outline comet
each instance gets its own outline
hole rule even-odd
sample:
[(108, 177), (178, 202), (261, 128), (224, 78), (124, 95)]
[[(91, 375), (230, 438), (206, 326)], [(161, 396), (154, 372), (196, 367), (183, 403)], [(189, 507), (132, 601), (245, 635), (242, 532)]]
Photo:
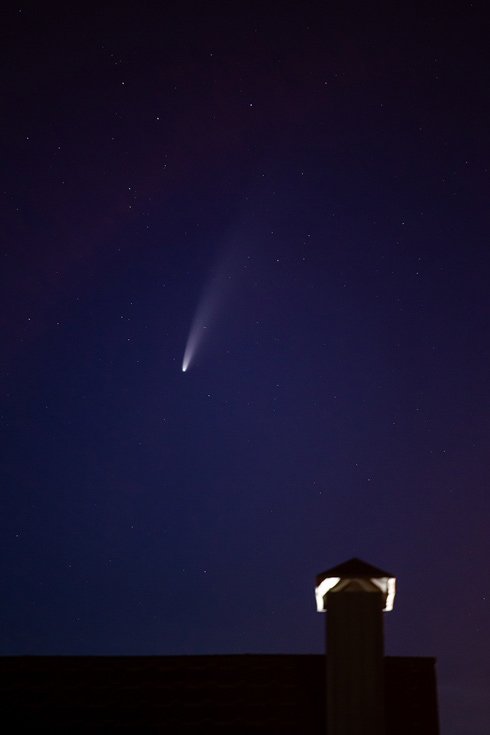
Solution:
[(212, 322), (214, 322), (219, 305), (222, 301), (226, 288), (222, 268), (214, 277), (210, 279), (204, 289), (196, 309), (187, 340), (182, 363), (182, 371), (186, 373), (195, 357), (196, 353), (200, 347), (208, 329)]
[(206, 312), (203, 308), (203, 303), (200, 310), (199, 306), (189, 333), (184, 353), (182, 365), (182, 371), (186, 372), (188, 369), (204, 336), (207, 325), (205, 321)]
[(240, 279), (239, 273), (247, 267), (243, 263), (243, 254), (238, 246), (231, 246), (221, 257), (211, 276), (205, 286), (197, 306), (186, 343), (182, 364), (182, 372), (186, 373), (194, 361), (197, 352), (201, 347), (204, 338), (210, 327), (216, 323), (221, 306)]

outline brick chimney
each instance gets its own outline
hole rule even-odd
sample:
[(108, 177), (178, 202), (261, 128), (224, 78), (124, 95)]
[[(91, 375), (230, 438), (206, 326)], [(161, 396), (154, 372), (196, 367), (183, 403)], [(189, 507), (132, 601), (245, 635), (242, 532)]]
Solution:
[(384, 674), (383, 611), (392, 610), (395, 591), (395, 578), (389, 573), (355, 558), (317, 575), (315, 592), (318, 612), (326, 612), (327, 674), (327, 735), (384, 735)]

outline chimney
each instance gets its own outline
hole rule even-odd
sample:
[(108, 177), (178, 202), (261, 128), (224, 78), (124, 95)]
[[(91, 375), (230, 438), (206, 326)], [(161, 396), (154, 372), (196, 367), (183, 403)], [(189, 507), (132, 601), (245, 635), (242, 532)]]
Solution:
[(315, 592), (318, 612), (326, 612), (327, 674), (327, 735), (384, 735), (384, 680), (383, 611), (392, 610), (395, 591), (395, 577), (358, 559), (354, 558), (317, 575)]

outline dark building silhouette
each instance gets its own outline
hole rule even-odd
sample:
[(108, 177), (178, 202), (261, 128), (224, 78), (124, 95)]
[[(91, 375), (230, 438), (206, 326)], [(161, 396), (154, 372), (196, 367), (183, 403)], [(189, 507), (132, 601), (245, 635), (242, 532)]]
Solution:
[(356, 559), (317, 575), (317, 608), (327, 612), (327, 659), (322, 655), (129, 656), (60, 657), (40, 656), (4, 657), (0, 659), (0, 688), (4, 721), (14, 721), (16, 729), (31, 728), (37, 731), (94, 732), (149, 732), (170, 734), (208, 732), (237, 733), (360, 735), (437, 735), (439, 731), (434, 658), (383, 657), (382, 612), (393, 604), (394, 577)]

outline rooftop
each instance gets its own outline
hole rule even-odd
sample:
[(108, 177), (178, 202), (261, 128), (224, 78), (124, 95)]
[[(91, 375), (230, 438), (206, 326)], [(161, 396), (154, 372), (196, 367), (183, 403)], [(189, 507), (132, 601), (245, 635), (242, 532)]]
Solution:
[[(18, 728), (31, 727), (40, 730), (75, 732), (101, 731), (120, 732), (164, 732), (168, 735), (201, 731), (204, 726), (219, 732), (301, 735), (325, 733), (325, 655), (225, 655), (221, 656), (122, 656), (67, 657), (33, 656), (0, 658), (0, 692), (4, 719), (13, 718)], [(438, 726), (434, 658), (385, 657), (387, 735), (438, 735)]]

